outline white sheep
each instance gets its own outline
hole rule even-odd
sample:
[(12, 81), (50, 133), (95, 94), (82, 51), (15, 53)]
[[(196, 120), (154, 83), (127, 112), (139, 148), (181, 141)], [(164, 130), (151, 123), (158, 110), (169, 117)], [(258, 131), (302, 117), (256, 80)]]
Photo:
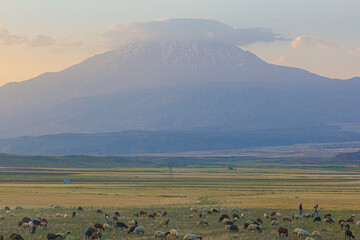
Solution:
[(276, 220), (272, 220), (270, 224), (272, 226), (276, 226), (281, 224)]
[(315, 231), (312, 232), (312, 237), (321, 239), (321, 233), (320, 232), (315, 230)]
[(188, 240), (201, 239), (202, 240), (202, 237), (194, 234), (186, 234), (183, 239), (184, 240)]
[(360, 221), (357, 221), (356, 224), (358, 226), (360, 226)]
[(133, 232), (136, 233), (145, 233), (145, 228), (143, 226), (139, 226), (135, 228)]
[(277, 217), (281, 217), (281, 214), (280, 213), (276, 213), (275, 216)]
[(171, 238), (175, 237), (178, 238), (179, 236), (179, 234), (177, 230), (173, 229), (171, 229), (170, 232), (170, 236)]
[(68, 214), (65, 213), (63, 216), (63, 218), (68, 218), (69, 217)]
[(247, 227), (247, 231), (249, 232), (253, 232), (257, 231), (261, 232), (262, 231), (260, 227), (256, 224), (251, 224)]
[(306, 236), (311, 237), (312, 236), (307, 230), (303, 229), (299, 229), (299, 231), (297, 233), (298, 236)]
[(301, 217), (300, 215), (299, 215), (293, 215), (292, 218), (297, 220), (302, 218)]
[(166, 232), (158, 231), (154, 234), (155, 239), (159, 239), (163, 240), (164, 239), (166, 240), (166, 236), (170, 234), (170, 232)]
[(106, 231), (107, 230), (111, 231), (112, 230), (111, 226), (107, 223), (105, 223), (104, 225), (103, 223), (103, 227)]

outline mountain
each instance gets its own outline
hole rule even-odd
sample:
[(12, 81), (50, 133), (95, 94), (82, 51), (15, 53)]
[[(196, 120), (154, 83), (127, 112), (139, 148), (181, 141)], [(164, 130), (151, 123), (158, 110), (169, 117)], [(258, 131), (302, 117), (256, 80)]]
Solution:
[(159, 131), (169, 130), (234, 131), (243, 131), (295, 129), (305, 129), (320, 128), (358, 122), (360, 118), (360, 112), (357, 106), (360, 101), (360, 79), (340, 80), (325, 78), (300, 69), (268, 64), (253, 54), (228, 43), (213, 41), (197, 40), (199, 41), (149, 41), (132, 43), (111, 51), (90, 58), (61, 72), (44, 74), (24, 82), (8, 84), (0, 88), (0, 138), (20, 136), (36, 136), (45, 134), (115, 132), (130, 130)]
[(359, 164), (360, 166), (360, 150), (359, 152), (341, 153), (335, 156), (332, 160), (336, 162), (345, 163), (350, 163)]

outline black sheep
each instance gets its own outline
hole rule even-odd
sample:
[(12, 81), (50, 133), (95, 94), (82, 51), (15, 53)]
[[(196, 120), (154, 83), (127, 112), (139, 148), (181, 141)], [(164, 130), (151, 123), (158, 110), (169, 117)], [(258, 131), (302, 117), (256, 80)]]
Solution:
[(345, 232), (345, 239), (348, 238), (348, 239), (355, 238), (355, 237), (349, 229), (348, 228)]
[(234, 232), (238, 232), (239, 231), (239, 227), (238, 226), (233, 224), (233, 225), (230, 226), (230, 231)]
[(321, 222), (321, 217), (317, 217), (312, 221), (315, 222)]
[(115, 228), (119, 228), (123, 229), (123, 228), (127, 229), (129, 227), (127, 225), (121, 222), (117, 222), (115, 226)]

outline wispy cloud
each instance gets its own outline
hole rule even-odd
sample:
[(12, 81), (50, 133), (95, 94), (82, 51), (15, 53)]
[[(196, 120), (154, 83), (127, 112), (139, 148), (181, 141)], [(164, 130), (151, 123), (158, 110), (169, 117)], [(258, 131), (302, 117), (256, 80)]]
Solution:
[(336, 47), (336, 45), (326, 43), (319, 38), (321, 37), (310, 35), (303, 35), (297, 37), (291, 42), (290, 46), (293, 48), (307, 48), (311, 47), (327, 49)]
[(46, 36), (46, 35), (39, 34), (34, 38), (30, 40), (29, 39), (28, 45), (31, 47), (40, 47), (47, 46), (55, 44), (55, 40), (50, 36)]
[(360, 56), (360, 47), (354, 50), (349, 51), (349, 53), (353, 55)]
[(214, 20), (204, 19), (171, 19), (166, 18), (162, 19), (159, 19), (149, 22), (115, 25), (108, 26), (103, 35), (105, 36), (110, 47), (116, 47), (122, 44), (134, 41), (159, 40), (209, 40), (227, 42), (242, 46), (257, 42), (271, 42), (279, 40), (286, 40), (281, 36), (274, 33), (270, 30), (261, 28), (245, 28), (233, 27)]
[(27, 36), (23, 36), (12, 34), (2, 25), (0, 23), (0, 45), (9, 45), (22, 44), (27, 42), (28, 41), (28, 37)]

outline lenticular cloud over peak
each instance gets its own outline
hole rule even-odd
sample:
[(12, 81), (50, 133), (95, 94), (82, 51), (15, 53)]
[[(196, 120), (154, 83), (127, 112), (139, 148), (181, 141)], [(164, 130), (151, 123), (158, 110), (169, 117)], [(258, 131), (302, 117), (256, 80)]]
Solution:
[(242, 46), (256, 42), (270, 42), (278, 40), (286, 40), (279, 35), (274, 33), (267, 29), (259, 28), (245, 28), (233, 27), (214, 20), (206, 19), (183, 18), (177, 19), (172, 19), (164, 18), (148, 22), (114, 25), (108, 26), (105, 31), (104, 34), (110, 47), (114, 48), (130, 42), (149, 41), (161, 41), (184, 40), (198, 40), (217, 41), (229, 43)]

